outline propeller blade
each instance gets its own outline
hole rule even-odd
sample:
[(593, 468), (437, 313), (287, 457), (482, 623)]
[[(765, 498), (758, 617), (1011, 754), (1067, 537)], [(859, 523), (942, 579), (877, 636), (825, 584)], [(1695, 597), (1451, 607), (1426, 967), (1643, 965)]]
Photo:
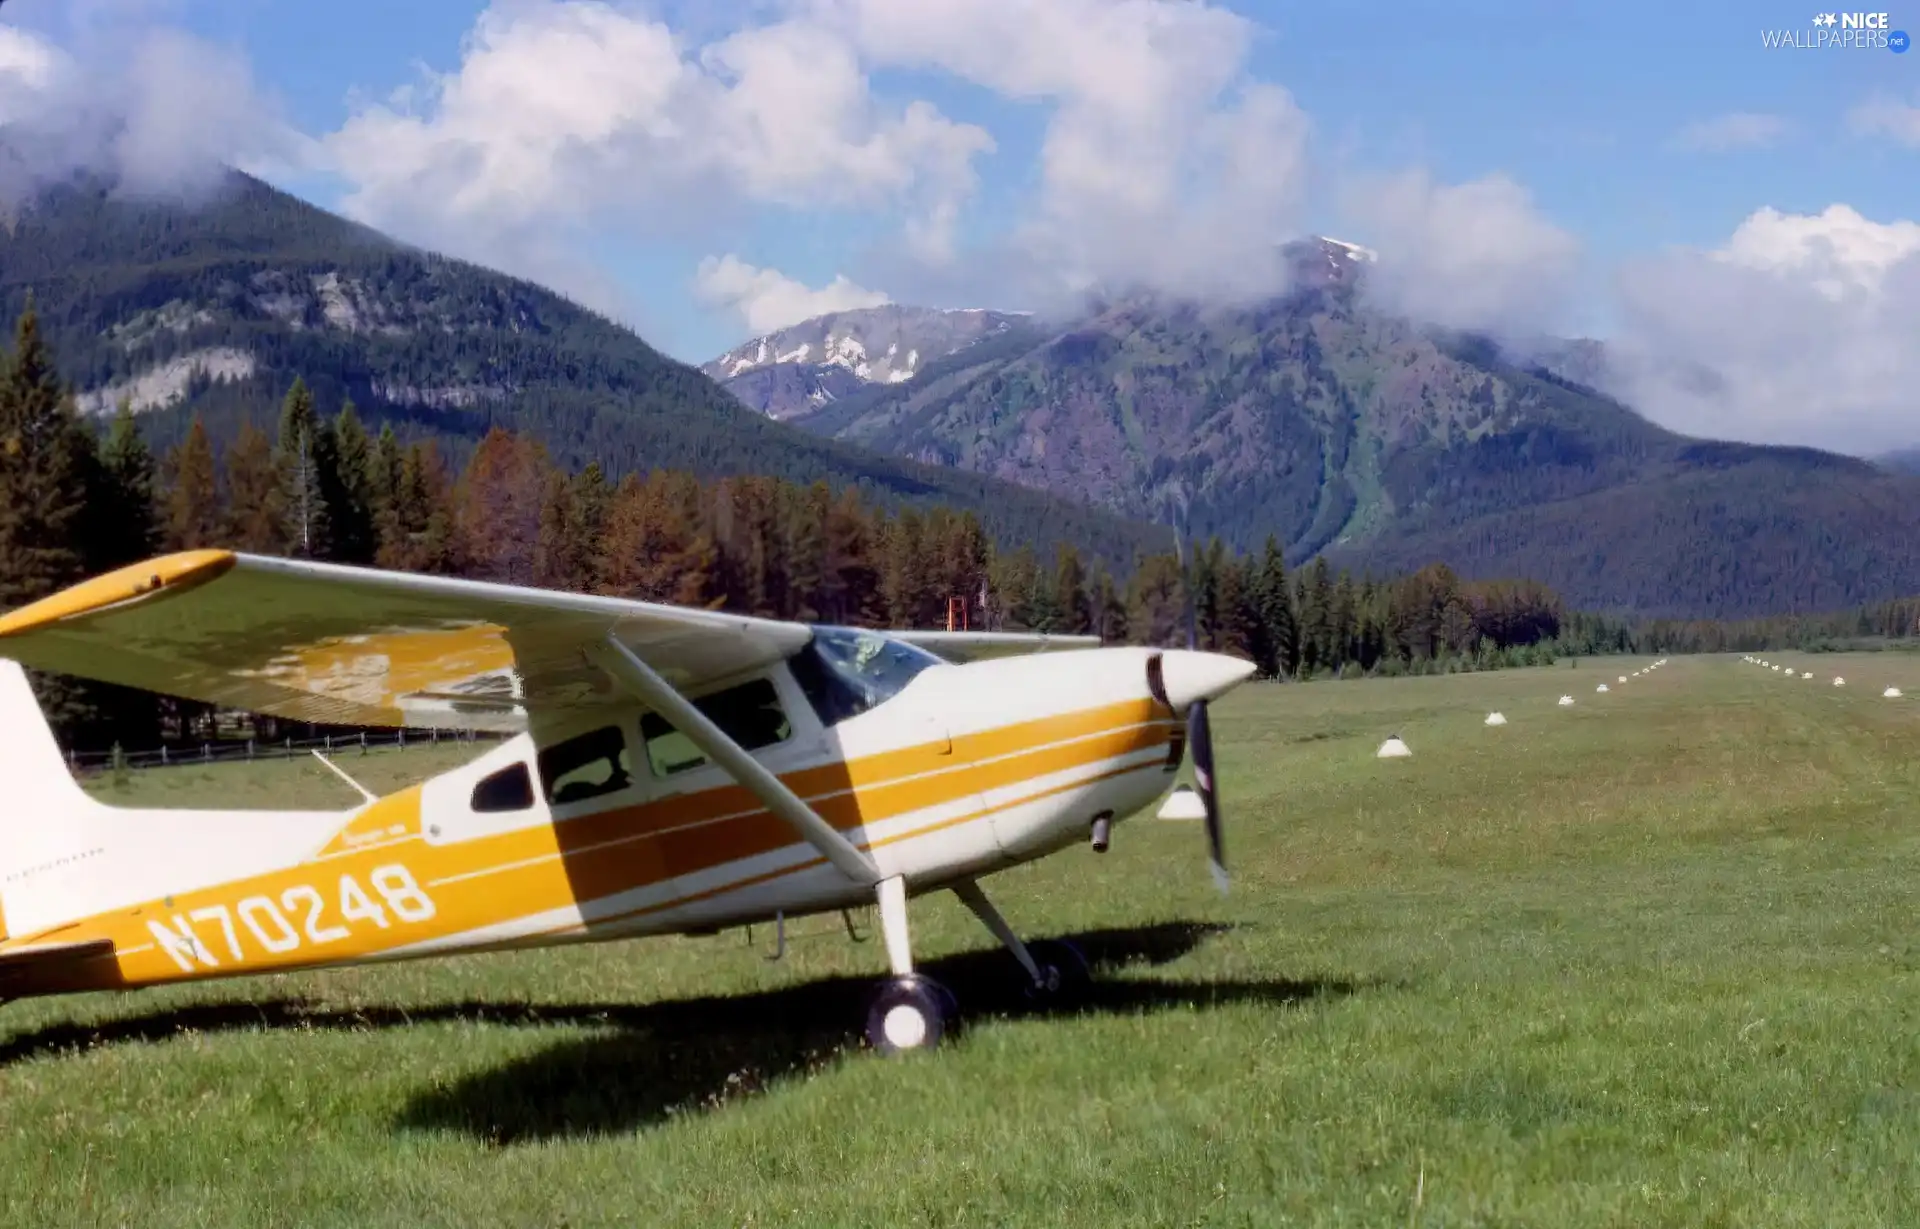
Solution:
[[(1187, 711), (1187, 732), (1197, 791), (1205, 809), (1205, 824), (1209, 845), (1210, 865), (1216, 885), (1223, 894), (1229, 890), (1229, 880), (1224, 861), (1223, 827), (1218, 803), (1207, 702), (1203, 699), (1192, 702)], [(1198, 651), (1197, 608), (1193, 579), (1186, 556), (1186, 525), (1176, 527), (1176, 556), (1184, 600), (1188, 652)], [(1157, 657), (1150, 668), (1150, 681), (1159, 681), (1161, 694), (1165, 692), (1164, 671), (1165, 661)]]
[(1205, 808), (1205, 825), (1209, 845), (1210, 865), (1216, 885), (1224, 893), (1228, 890), (1229, 880), (1224, 860), (1223, 824), (1218, 799), (1212, 748), (1208, 704), (1201, 700), (1190, 707), (1187, 720), (1189, 743), (1197, 792)]

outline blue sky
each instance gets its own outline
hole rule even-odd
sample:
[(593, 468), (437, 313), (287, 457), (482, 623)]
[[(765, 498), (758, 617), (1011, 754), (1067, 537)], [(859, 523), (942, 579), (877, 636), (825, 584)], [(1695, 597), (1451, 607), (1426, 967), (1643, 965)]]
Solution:
[[(1920, 57), (1851, 50), (1767, 50), (1759, 44), (1761, 27), (1806, 30), (1812, 13), (1801, 3), (1698, 0), (1676, 19), (1672, 3), (1632, 0), (1530, 6), (1505, 0), (1327, 0), (1313, 5), (1244, 2), (1228, 6), (1262, 26), (1248, 62), (1250, 75), (1286, 86), (1312, 118), (1329, 156), (1359, 167), (1425, 166), (1447, 181), (1506, 171), (1530, 188), (1543, 212), (1581, 237), (1601, 265), (1669, 244), (1711, 245), (1762, 204), (1806, 214), (1843, 200), (1870, 217), (1891, 218), (1911, 201), (1917, 168), (1912, 151), (1844, 135), (1842, 116), (1876, 87), (1911, 94), (1920, 81)], [(357, 96), (381, 96), (418, 78), (423, 67), (443, 73), (459, 66), (461, 41), (484, 6), (465, 0), (339, 0), (325, 5), (262, 0), (209, 0), (174, 6), (187, 25), (207, 38), (245, 47), (263, 84), (281, 95), (293, 122), (306, 132), (330, 132), (344, 123)], [(1046, 114), (1042, 107), (1002, 103), (964, 85), (923, 74), (911, 90), (957, 115), (987, 117), (1001, 149), (982, 165), (982, 213), (1026, 181)], [(859, 221), (801, 222), (781, 211), (764, 217), (736, 244), (809, 284), (828, 280), (861, 248)], [(662, 317), (687, 314), (682, 292), (703, 252), (672, 244), (608, 244), (614, 276)], [(1802, 127), (1773, 146), (1712, 153), (1667, 148), (1680, 126), (1731, 112), (1775, 113)], [(746, 326), (723, 313), (697, 310), (660, 340), (684, 358), (703, 358), (739, 340)], [(328, 180), (291, 180), (319, 203), (337, 207), (341, 192)], [(1333, 231), (1342, 219), (1323, 202), (1306, 219), (1312, 228)], [(688, 6), (652, 7), (691, 29)], [(48, 8), (53, 0), (15, 0), (22, 10)]]
[[(1907, 233), (1920, 166), (1920, 56), (1877, 49), (1764, 49), (1761, 29), (1813, 31), (1805, 4), (1707, 0), (1680, 7), (1640, 0), (1529, 5), (1491, 0), (1294, 4), (1171, 1), (1035, 0), (1063, 15), (1054, 52), (1028, 51), (992, 21), (1010, 0), (826, 0), (632, 5), (615, 0), (604, 23), (562, 0), (500, 0), (487, 35), (507, 82), (457, 116), (426, 75), (462, 73), (486, 7), (467, 0), (301, 4), (270, 0), (12, 0), (0, 20), (76, 52), (109, 20), (186, 31), (252, 70), (256, 110), (274, 106), (307, 152), (254, 161), (281, 185), (420, 242), (546, 280), (623, 318), (675, 357), (701, 361), (793, 311), (872, 298), (1015, 307), (1060, 287), (1121, 276), (1195, 287), (1235, 271), (1234, 245), (1257, 233), (1317, 231), (1360, 240), (1395, 258), (1411, 304), (1472, 303), (1471, 326), (1532, 322), (1610, 338), (1676, 331), (1674, 321), (1647, 323), (1679, 276), (1707, 302), (1730, 302), (1725, 287), (1699, 283), (1721, 266), (1674, 253), (1720, 250), (1763, 208), (1788, 217), (1748, 245), (1797, 311), (1844, 243), (1886, 254), (1852, 262), (1845, 303), (1849, 329), (1908, 317), (1885, 302), (1887, 277), (1904, 287)], [(649, 62), (641, 45), (604, 58), (533, 38), (564, 27), (612, 40), (663, 23), (696, 75), (699, 48), (798, 16), (816, 36), (845, 40), (859, 113), (816, 160), (845, 164), (832, 174), (713, 153), (715, 141), (615, 134), (584, 166), (564, 135), (531, 163), (502, 163), (485, 193), (461, 177), (468, 162), (448, 133), (483, 134), (537, 110), (514, 98), (550, 90), (595, 143), (602, 119), (737, 133), (735, 106), (829, 108), (843, 81), (823, 66), (826, 43), (798, 43), (803, 71), (734, 77), (717, 69), (699, 88), (741, 84), (733, 102), (663, 103), (642, 122), (633, 95), (592, 113), (592, 90), (618, 94)], [(1175, 191), (1226, 198), (1213, 214), (1186, 199), (1106, 211), (1098, 184), (1044, 167), (1040, 154), (1082, 119), (1082, 151), (1132, 154), (1157, 121), (1129, 109), (1111, 74), (1146, 71), (1117, 16), (1109, 62), (1078, 45), (1090, 13), (1187, 23), (1166, 38), (1169, 145), (1117, 182), (1130, 185), (1192, 154), (1176, 134), (1233, 118), (1243, 92), (1283, 91), (1266, 121), (1235, 121), (1252, 163), (1168, 172)], [(1642, 354), (1644, 372), (1693, 362), (1759, 388), (1768, 374), (1719, 369), (1753, 357), (1727, 338), (1691, 337), (1687, 352)], [(887, 137), (914, 174), (898, 184), (861, 143), (912, 105), (932, 107), (937, 133)], [(1718, 149), (1680, 139), (1689, 125), (1714, 125), (1746, 141)], [(1213, 87), (1182, 95), (1207, 62), (1234, 60)], [(1065, 40), (1084, 63), (1067, 78), (1049, 67)], [(937, 241), (920, 242), (941, 201), (953, 206)], [(939, 9), (940, 33), (919, 40), (913, 17)], [(1890, 24), (1920, 30), (1920, 8)], [(1507, 186), (1449, 197), (1462, 184)]]

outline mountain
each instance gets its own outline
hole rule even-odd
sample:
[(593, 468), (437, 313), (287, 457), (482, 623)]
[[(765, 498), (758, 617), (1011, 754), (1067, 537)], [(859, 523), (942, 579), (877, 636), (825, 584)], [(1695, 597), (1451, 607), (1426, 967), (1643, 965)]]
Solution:
[(924, 365), (1026, 325), (1025, 314), (976, 309), (960, 310), (888, 305), (823, 315), (751, 340), (701, 367), (748, 406), (780, 421), (806, 414), (867, 386), (897, 384), (918, 375)]
[(390, 422), (403, 438), (438, 437), (458, 463), (494, 424), (533, 435), (569, 468), (595, 460), (610, 474), (678, 467), (708, 477), (747, 473), (857, 485), (887, 504), (941, 502), (976, 512), (1001, 543), (1072, 541), (1099, 559), (1127, 563), (1140, 548), (1164, 549), (1165, 531), (982, 474), (918, 464), (791, 428), (745, 408), (699, 371), (659, 354), (630, 331), (537, 285), (404, 245), (306, 204), (245, 175), (234, 174), (213, 198), (193, 206), (119, 199), (102, 183), (81, 178), (54, 188), (0, 222), (0, 307), (11, 320), (32, 294), (55, 354), (86, 409), (105, 412), (125, 397), (141, 412), (150, 440), (163, 447), (182, 439), (191, 416), (202, 415), (216, 439), (230, 438), (244, 418), (272, 430), (281, 398), (295, 376), (304, 377), (324, 410), (350, 396), (371, 423)]
[(1920, 591), (1920, 480), (1816, 450), (1753, 447), (1690, 439), (1659, 428), (1575, 377), (1597, 361), (1593, 343), (1567, 344), (1547, 362), (1519, 358), (1482, 338), (1421, 327), (1372, 308), (1364, 290), (1377, 262), (1363, 248), (1321, 239), (1288, 248), (1296, 276), (1288, 293), (1250, 306), (1209, 308), (1143, 293), (1100, 304), (1068, 323), (1011, 328), (927, 364), (907, 381), (863, 386), (790, 420), (821, 435), (1086, 500), (1129, 517), (1166, 518), (1184, 495), (1192, 529), (1250, 549), (1275, 534), (1296, 562), (1320, 553), (1355, 569), (1398, 570), (1442, 558), (1473, 578), (1528, 576), (1552, 585), (1581, 607), (1677, 617), (1726, 617), (1844, 607)]
[(1875, 459), (1877, 464), (1884, 468), (1902, 473), (1920, 475), (1920, 446), (1885, 454)]

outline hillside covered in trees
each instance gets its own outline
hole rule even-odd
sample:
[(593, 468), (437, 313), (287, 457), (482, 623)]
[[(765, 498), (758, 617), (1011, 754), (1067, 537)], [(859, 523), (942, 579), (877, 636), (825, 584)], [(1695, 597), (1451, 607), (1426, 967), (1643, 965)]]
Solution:
[(85, 176), (53, 188), (0, 227), (0, 308), (11, 321), (33, 301), (62, 379), (75, 387), (83, 414), (105, 418), (122, 401), (131, 405), (154, 448), (178, 445), (197, 416), (217, 446), (235, 444), (243, 421), (271, 422), (292, 379), (302, 377), (323, 406), (353, 400), (372, 431), (391, 424), (400, 442), (435, 439), (449, 465), (462, 466), (479, 440), (497, 426), (538, 439), (557, 462), (573, 470), (596, 461), (610, 477), (676, 468), (706, 479), (749, 474), (856, 487), (878, 505), (971, 508), (998, 544), (1061, 535), (1091, 556), (1116, 564), (1166, 540), (1166, 531), (1067, 499), (974, 473), (897, 458), (787, 427), (748, 410), (703, 374), (656, 351), (633, 332), (540, 286), (393, 241), (235, 171), (211, 198), (191, 204), (128, 198)]
[[(156, 459), (134, 413), (122, 406), (102, 439), (63, 386), (30, 310), (0, 368), (0, 611), (22, 605), (88, 576), (164, 551), (219, 547), (722, 608), (775, 617), (868, 626), (944, 626), (955, 598), (969, 627), (1087, 633), (1148, 643), (1182, 643), (1186, 592), (1173, 554), (1145, 554), (1122, 572), (1090, 560), (1064, 536), (997, 550), (978, 513), (946, 507), (883, 509), (854, 487), (753, 476), (704, 480), (684, 470), (655, 470), (610, 481), (597, 465), (565, 468), (537, 440), (494, 427), (456, 471), (433, 438), (402, 442), (391, 423), (372, 434), (349, 401), (327, 408), (297, 379), (265, 428), (245, 419), (223, 448), (198, 419)], [(1561, 603), (1549, 590), (1527, 583), (1466, 585), (1438, 565), (1397, 580), (1355, 579), (1320, 562), (1292, 575), (1275, 544), (1245, 557), (1212, 540), (1192, 561), (1193, 596), (1202, 645), (1254, 659), (1266, 677), (1308, 677), (1329, 671), (1430, 669), (1548, 659), (1563, 642)], [(87, 748), (155, 746), (165, 725), (180, 738), (205, 712), (75, 680), (42, 679), (44, 698), (64, 740)]]
[[(165, 551), (217, 547), (728, 609), (770, 617), (876, 627), (942, 627), (956, 601), (969, 627), (1098, 634), (1111, 641), (1183, 644), (1188, 590), (1173, 552), (1142, 554), (1125, 569), (1109, 569), (1060, 536), (996, 550), (979, 514), (963, 508), (881, 508), (855, 487), (755, 476), (702, 479), (684, 470), (655, 470), (610, 481), (596, 464), (565, 468), (537, 440), (494, 427), (456, 470), (432, 437), (403, 443), (390, 423), (370, 433), (350, 401), (325, 408), (302, 380), (291, 384), (272, 423), (243, 422), (223, 448), (198, 419), (156, 459), (134, 413), (122, 406), (103, 436), (62, 386), (33, 312), (22, 314), (11, 351), (0, 356), (0, 611), (16, 608), (89, 576)], [(1557, 654), (1767, 647), (1827, 629), (1902, 636), (1914, 632), (1920, 600), (1823, 620), (1783, 619), (1755, 625), (1671, 624), (1640, 627), (1565, 609), (1557, 594), (1533, 581), (1466, 583), (1440, 563), (1391, 579), (1335, 572), (1324, 557), (1291, 571), (1276, 540), (1243, 555), (1214, 538), (1196, 551), (1188, 573), (1201, 646), (1254, 660), (1263, 678), (1398, 674), (1552, 662)], [(210, 713), (198, 707), (78, 680), (39, 678), (44, 702), (67, 746), (150, 748), (167, 738), (210, 736)]]
[(1194, 528), (1250, 551), (1276, 535), (1292, 563), (1326, 553), (1336, 565), (1391, 574), (1443, 559), (1469, 577), (1537, 577), (1583, 608), (1650, 617), (1742, 617), (1837, 608), (1920, 591), (1920, 477), (1825, 451), (1698, 440), (1658, 427), (1617, 401), (1477, 336), (1449, 333), (1389, 314), (1365, 292), (1372, 262), (1352, 259), (1345, 245), (1325, 240), (1294, 245), (1297, 282), (1285, 295), (1228, 309), (1143, 292), (1066, 321), (1009, 320), (949, 354), (926, 354), (913, 376), (837, 391), (818, 382), (862, 348), (859, 313), (844, 313), (782, 331), (719, 359), (720, 372), (763, 354), (801, 353), (814, 361), (751, 367), (733, 379), (737, 394), (761, 404), (769, 379), (804, 376), (827, 395), (786, 408), (791, 423), (833, 438), (991, 474), (1141, 518), (1165, 519), (1179, 505)]
[[(1805, 449), (1766, 449), (1679, 438), (1573, 380), (1514, 360), (1480, 338), (1442, 335), (1373, 309), (1340, 245), (1304, 244), (1296, 256), (1315, 272), (1281, 299), (1227, 311), (1145, 297), (1096, 306), (1078, 323), (999, 316), (964, 346), (951, 312), (933, 332), (872, 335), (874, 372), (889, 344), (906, 354), (914, 377), (851, 390), (800, 381), (824, 397), (816, 411), (776, 423), (617, 323), (534, 284), (403, 244), (235, 172), (220, 191), (191, 205), (130, 198), (80, 176), (25, 204), (0, 227), (0, 311), (16, 316), (30, 295), (83, 414), (103, 420), (126, 400), (154, 449), (179, 446), (197, 416), (218, 451), (240, 445), (242, 422), (271, 423), (296, 376), (329, 414), (349, 399), (370, 434), (391, 426), (400, 446), (431, 439), (456, 473), (494, 427), (534, 440), (568, 473), (596, 462), (609, 483), (656, 470), (683, 471), (702, 481), (753, 476), (857, 488), (874, 507), (972, 510), (998, 548), (1063, 538), (1113, 571), (1170, 542), (1170, 533), (1145, 523), (1181, 506), (1192, 530), (1257, 554), (1271, 534), (1296, 566), (1323, 552), (1334, 568), (1398, 575), (1444, 559), (1466, 577), (1533, 576), (1581, 607), (1626, 616), (1743, 617), (1844, 607), (1920, 591), (1920, 477)], [(847, 329), (819, 322), (818, 352), (847, 350)]]

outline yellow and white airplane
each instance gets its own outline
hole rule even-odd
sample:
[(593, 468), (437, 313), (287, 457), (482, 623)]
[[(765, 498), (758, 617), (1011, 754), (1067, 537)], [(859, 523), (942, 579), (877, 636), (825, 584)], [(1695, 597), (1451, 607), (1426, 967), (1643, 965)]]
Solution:
[[(681, 933), (876, 904), (891, 972), (870, 1004), (866, 1035), (886, 1052), (933, 1045), (954, 1020), (952, 994), (913, 971), (906, 899), (951, 888), (1013, 953), (1039, 993), (1059, 993), (1087, 973), (1066, 944), (1025, 946), (979, 888), (979, 877), (1088, 839), (1104, 850), (1111, 826), (1165, 794), (1190, 742), (1200, 791), (1176, 790), (1162, 812), (1207, 819), (1216, 872), (1224, 883), (1205, 705), (1249, 677), (1251, 663), (1215, 653), (1099, 645), (1098, 638), (958, 632), (862, 632), (612, 598), (201, 550), (116, 570), (0, 618), (0, 753), (6, 793), (0, 825), (0, 999), (333, 965)], [(128, 810), (97, 803), (73, 781), (29, 687), (22, 664), (290, 719), (340, 725), (497, 731), (512, 734), (464, 766), (344, 811)]]

